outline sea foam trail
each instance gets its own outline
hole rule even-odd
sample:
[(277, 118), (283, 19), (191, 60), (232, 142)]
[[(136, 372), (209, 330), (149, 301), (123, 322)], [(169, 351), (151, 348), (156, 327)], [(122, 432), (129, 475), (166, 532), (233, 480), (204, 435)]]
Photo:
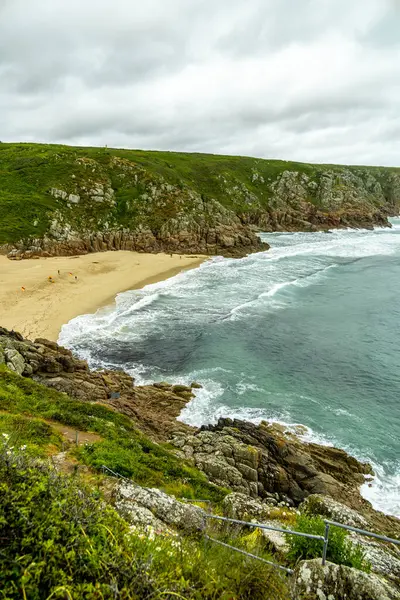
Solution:
[[(79, 317), (63, 327), (59, 341), (99, 368), (121, 368), (131, 373), (138, 384), (164, 380), (189, 384), (195, 379), (204, 386), (183, 411), (181, 419), (195, 426), (213, 422), (221, 415), (258, 422), (263, 419), (277, 421), (290, 428), (299, 422), (307, 426), (304, 440), (337, 445), (359, 458), (373, 463), (377, 476), (371, 487), (363, 486), (363, 492), (378, 509), (400, 516), (400, 486), (397, 448), (400, 434), (400, 416), (396, 405), (400, 384), (395, 357), (398, 339), (393, 331), (400, 319), (396, 311), (398, 291), (393, 285), (400, 277), (396, 270), (400, 256), (400, 220), (393, 228), (365, 232), (345, 230), (323, 233), (262, 234), (272, 247), (270, 251), (238, 259), (215, 258), (190, 271), (184, 272), (171, 279), (118, 295), (115, 307)], [(375, 287), (383, 292), (373, 298)]]

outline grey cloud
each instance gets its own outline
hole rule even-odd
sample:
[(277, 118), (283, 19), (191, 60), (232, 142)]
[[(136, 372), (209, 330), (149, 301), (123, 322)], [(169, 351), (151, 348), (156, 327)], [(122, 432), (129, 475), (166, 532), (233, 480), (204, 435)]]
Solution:
[[(229, 153), (326, 162), (371, 162), (394, 164), (398, 158), (400, 131), (394, 120), (400, 109), (399, 86), (400, 42), (395, 36), (400, 9), (395, 0), (304, 0), (300, 4), (289, 0), (146, 0), (68, 0), (15, 0), (8, 2), (0, 0), (0, 139), (57, 142)], [(384, 145), (385, 131), (389, 145)]]

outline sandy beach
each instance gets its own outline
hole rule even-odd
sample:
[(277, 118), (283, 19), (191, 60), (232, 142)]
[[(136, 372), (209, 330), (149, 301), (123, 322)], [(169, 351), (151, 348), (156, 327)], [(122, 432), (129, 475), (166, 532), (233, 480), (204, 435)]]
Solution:
[(117, 294), (130, 289), (137, 289), (151, 283), (169, 278), (186, 269), (196, 267), (208, 257), (198, 256), (159, 254), (144, 254), (125, 251), (113, 252), (96, 253), (74, 257), (56, 257), (33, 260), (11, 261), (4, 256), (0, 256), (0, 325), (20, 332), (30, 339), (41, 337), (56, 341), (62, 326), (76, 316), (95, 312), (98, 308), (112, 304)]

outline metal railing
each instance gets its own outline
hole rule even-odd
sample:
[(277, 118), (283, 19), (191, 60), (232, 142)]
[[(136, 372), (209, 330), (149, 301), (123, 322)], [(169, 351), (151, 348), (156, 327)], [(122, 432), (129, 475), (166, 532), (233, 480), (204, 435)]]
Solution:
[[(322, 565), (326, 565), (326, 559), (329, 540), (329, 535), (331, 526), (335, 526), (341, 528), (386, 542), (400, 545), (400, 541), (386, 536), (374, 533), (361, 529), (325, 519), (325, 529), (324, 536), (305, 533), (263, 524), (259, 523), (250, 522), (213, 515), (207, 513), (205, 516), (206, 520), (211, 519), (232, 523), (254, 528), (275, 531), (287, 534), (319, 540), (323, 542), (322, 555)], [(244, 551), (229, 544), (224, 543), (207, 535), (205, 526), (204, 534), (206, 539), (229, 548), (234, 551), (239, 552), (248, 556), (266, 563), (274, 567), (285, 571), (292, 575), (293, 570), (283, 567), (279, 564), (268, 561), (256, 555)]]
[(100, 469), (104, 473), (108, 472), (109, 473), (115, 477), (122, 479), (126, 481), (130, 481), (127, 478), (116, 472), (108, 468), (107, 466), (103, 465), (102, 465)]
[[(325, 527), (324, 535), (316, 535), (277, 527), (260, 523), (257, 523), (235, 519), (204, 513), (205, 524), (204, 525), (204, 539), (228, 548), (249, 557), (260, 561), (289, 574), (293, 574), (293, 570), (236, 547), (216, 539), (207, 534), (207, 520), (211, 519), (240, 525), (254, 528), (280, 532), (281, 533), (323, 541), (322, 558), (322, 565), (326, 565), (326, 560), (329, 538), (330, 528), (333, 526), (348, 530), (365, 536), (370, 537), (386, 542), (400, 545), (400, 540), (399, 540), (334, 521), (324, 519)], [(181, 498), (182, 501), (188, 503), (206, 503), (211, 505), (213, 501), (202, 499), (197, 499)], [(116, 477), (129, 481), (127, 478), (103, 465), (100, 469), (105, 473), (106, 471)]]
[(324, 546), (323, 550), (322, 563), (324, 565), (326, 561), (326, 557), (329, 538), (330, 527), (333, 526), (348, 530), (365, 536), (374, 538), (383, 541), (400, 545), (400, 541), (392, 538), (371, 532), (358, 528), (333, 521), (325, 519), (325, 537)]
[[(291, 534), (306, 538), (319, 540), (325, 542), (324, 536), (294, 531), (260, 523), (256, 523), (235, 519), (208, 514), (206, 514), (205, 519), (207, 524), (207, 519), (212, 519), (254, 528), (280, 532), (287, 534)], [(205, 525), (204, 537), (208, 540), (255, 559), (265, 563), (273, 567), (286, 572), (289, 574), (293, 574), (293, 570), (258, 556), (250, 553), (211, 537), (207, 535), (206, 530), (207, 526)]]

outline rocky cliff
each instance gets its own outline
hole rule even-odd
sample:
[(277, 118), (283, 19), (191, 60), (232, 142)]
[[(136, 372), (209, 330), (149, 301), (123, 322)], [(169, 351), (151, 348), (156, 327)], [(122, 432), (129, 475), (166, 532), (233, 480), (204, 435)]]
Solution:
[(22, 144), (0, 144), (0, 251), (16, 259), (38, 256), (79, 254), (95, 251), (124, 249), (148, 252), (174, 252), (220, 254), (228, 256), (240, 256), (267, 248), (256, 235), (256, 230), (315, 230), (336, 227), (371, 227), (375, 225), (388, 225), (387, 217), (400, 213), (400, 169), (371, 167), (345, 167), (330, 165), (313, 165), (237, 157), (161, 152), (151, 152)]

